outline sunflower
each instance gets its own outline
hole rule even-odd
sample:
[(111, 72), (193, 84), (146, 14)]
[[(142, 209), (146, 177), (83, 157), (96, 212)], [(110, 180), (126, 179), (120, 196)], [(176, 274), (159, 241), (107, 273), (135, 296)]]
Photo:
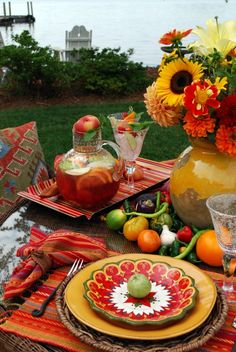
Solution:
[(177, 106), (183, 103), (182, 102), (184, 92), (184, 88), (192, 83), (192, 82), (201, 78), (203, 74), (203, 69), (201, 64), (194, 62), (192, 62), (187, 59), (180, 59), (180, 58), (169, 63), (163, 67), (157, 80), (157, 95), (164, 100), (163, 102), (171, 106)]
[(150, 86), (148, 87), (145, 94), (144, 95), (145, 100), (144, 101), (148, 113), (156, 123), (163, 127), (167, 127), (171, 126), (176, 125), (181, 117), (180, 109), (179, 108), (169, 106), (162, 102), (162, 101), (158, 95), (157, 96), (156, 82), (155, 82)]
[(200, 138), (203, 137), (207, 137), (208, 132), (209, 133), (213, 133), (214, 132), (215, 124), (215, 119), (211, 118), (210, 115), (204, 116), (203, 115), (200, 119), (192, 115), (192, 113), (188, 111), (185, 116), (183, 120), (184, 122), (183, 128), (189, 136)]
[(232, 156), (236, 156), (236, 126), (232, 127), (228, 127), (224, 125), (223, 125), (217, 130), (216, 135), (216, 146), (220, 152), (227, 153)]

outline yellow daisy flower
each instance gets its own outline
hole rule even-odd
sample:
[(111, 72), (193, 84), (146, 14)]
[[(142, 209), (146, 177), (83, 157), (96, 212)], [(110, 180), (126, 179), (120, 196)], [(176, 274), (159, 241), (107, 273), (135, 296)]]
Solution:
[(206, 80), (208, 83), (212, 85), (213, 84), (216, 86), (219, 92), (222, 90), (226, 90), (226, 87), (224, 87), (228, 84), (228, 80), (227, 77), (216, 77), (215, 82), (213, 83), (212, 84), (211, 80), (207, 79)]
[(157, 94), (164, 102), (170, 106), (175, 106), (182, 105), (183, 96), (184, 92), (184, 88), (192, 83), (193, 81), (198, 80), (203, 76), (203, 69), (201, 64), (192, 62), (185, 58), (186, 59), (179, 59), (172, 61), (163, 67), (157, 80)]

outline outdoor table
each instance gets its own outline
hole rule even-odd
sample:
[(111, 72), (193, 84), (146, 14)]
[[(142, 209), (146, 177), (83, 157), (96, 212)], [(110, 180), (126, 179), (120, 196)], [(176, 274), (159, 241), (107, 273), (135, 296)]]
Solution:
[[(94, 237), (100, 237), (104, 239), (108, 248), (123, 253), (141, 253), (136, 243), (127, 240), (122, 236), (113, 231), (109, 230), (105, 224), (99, 217), (88, 220), (84, 217), (77, 218), (73, 218), (35, 203), (27, 202), (23, 206), (10, 216), (0, 228), (2, 237), (6, 233), (10, 234), (13, 239), (23, 234), (29, 234), (30, 228), (34, 225), (39, 226), (45, 232), (51, 232), (62, 228), (79, 232)], [(52, 344), (35, 341), (34, 338), (20, 336), (0, 330), (0, 352), (8, 352), (12, 351), (21, 352), (66, 352), (66, 350)], [(218, 335), (215, 344), (222, 347), (222, 352), (231, 350), (233, 343), (236, 339), (236, 330), (231, 329), (229, 333)], [(215, 281), (218, 283), (222, 277), (222, 270), (219, 268), (213, 268), (206, 265), (202, 265), (202, 269), (218, 272), (219, 278)], [(235, 307), (232, 307), (227, 318), (227, 325), (231, 324), (236, 313)], [(77, 349), (81, 352), (90, 351), (100, 351), (97, 349), (87, 349), (84, 346)], [(203, 352), (212, 351), (211, 346), (205, 347), (197, 350)], [(231, 341), (226, 347), (231, 349), (224, 349), (223, 345), (227, 339)], [(27, 303), (27, 297), (25, 302)]]

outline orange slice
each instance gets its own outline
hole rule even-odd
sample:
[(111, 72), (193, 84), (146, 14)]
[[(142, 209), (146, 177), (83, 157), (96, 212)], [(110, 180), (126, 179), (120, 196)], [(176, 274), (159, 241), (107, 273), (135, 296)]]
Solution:
[(133, 122), (135, 118), (135, 114), (136, 116), (135, 112), (131, 112), (131, 113), (124, 117), (123, 120), (129, 122)]

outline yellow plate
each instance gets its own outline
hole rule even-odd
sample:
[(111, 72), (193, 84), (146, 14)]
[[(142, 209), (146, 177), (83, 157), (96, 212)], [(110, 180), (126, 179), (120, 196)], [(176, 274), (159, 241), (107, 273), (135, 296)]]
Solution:
[[(175, 337), (191, 331), (195, 329), (205, 321), (211, 312), (216, 300), (217, 294), (215, 285), (211, 278), (197, 267), (185, 261), (172, 258), (148, 254), (125, 254), (114, 257), (111, 257), (92, 263), (76, 274), (68, 284), (65, 291), (65, 301), (72, 314), (82, 323), (100, 332), (113, 336), (130, 339), (139, 340), (157, 340)], [(94, 311), (91, 308), (88, 302), (84, 297), (84, 288), (83, 283), (89, 278), (92, 271), (99, 269), (108, 263), (122, 260), (123, 259), (130, 259), (134, 260), (147, 259), (158, 262), (165, 262), (174, 267), (181, 268), (184, 272), (195, 280), (195, 286), (199, 291), (195, 307), (181, 320), (171, 325), (164, 327), (158, 327), (154, 330), (147, 326), (138, 330), (138, 335), (136, 331), (129, 326), (124, 327), (112, 324), (112, 322), (104, 319)]]

